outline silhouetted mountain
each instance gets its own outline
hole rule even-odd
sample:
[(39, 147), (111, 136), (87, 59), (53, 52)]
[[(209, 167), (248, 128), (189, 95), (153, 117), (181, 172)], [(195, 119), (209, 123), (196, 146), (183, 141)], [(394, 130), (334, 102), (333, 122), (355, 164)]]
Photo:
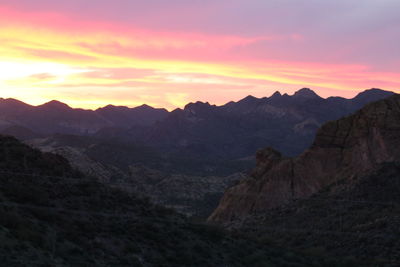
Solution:
[(56, 100), (52, 100), (52, 101), (46, 103), (38, 106), (36, 108), (40, 110), (51, 111), (56, 111), (67, 112), (73, 109), (66, 104)]
[(232, 161), (248, 157), (261, 147), (271, 146), (287, 155), (295, 155), (301, 153), (312, 141), (319, 126), (327, 121), (333, 120), (352, 113), (371, 101), (376, 100), (392, 95), (394, 93), (375, 89), (368, 90), (352, 99), (347, 99), (338, 97), (323, 99), (309, 89), (301, 89), (292, 96), (286, 94), (282, 95), (278, 92), (268, 98), (258, 98), (249, 96), (237, 102), (231, 102), (222, 106), (213, 106), (206, 103), (197, 102), (186, 105), (184, 109), (178, 109), (172, 112), (168, 116), (151, 127), (140, 130), (136, 129), (131, 131), (132, 140), (158, 148), (167, 153), (184, 155), (189, 158), (207, 158), (211, 161), (224, 159)]
[(65, 134), (80, 134), (84, 135), (93, 134), (102, 129), (110, 127), (127, 128), (137, 125), (151, 125), (156, 121), (164, 118), (168, 112), (164, 109), (156, 109), (146, 105), (134, 108), (109, 106), (94, 111), (81, 109), (74, 109), (63, 103), (54, 100), (39, 106), (31, 106), (19, 101), (12, 99), (0, 99), (0, 129), (12, 125), (26, 127), (33, 131), (44, 134), (64, 133)]
[(252, 157), (255, 151), (262, 147), (270, 146), (289, 156), (297, 155), (310, 145), (319, 126), (326, 122), (352, 113), (371, 101), (383, 98), (394, 93), (376, 89), (368, 90), (351, 99), (338, 97), (322, 98), (310, 89), (303, 88), (291, 96), (277, 92), (270, 97), (258, 98), (249, 96), (237, 102), (230, 102), (222, 106), (217, 106), (199, 102), (187, 104), (184, 108), (168, 112), (163, 109), (155, 109), (145, 105), (136, 108), (118, 107), (110, 105), (95, 111), (71, 108), (55, 100), (37, 107), (30, 106), (14, 100), (0, 100), (0, 130), (15, 125), (21, 126), (39, 134), (49, 135), (54, 133), (84, 135), (92, 135), (102, 139), (111, 139), (117, 142), (130, 144), (135, 143), (141, 146), (152, 148), (171, 164), (166, 164), (159, 170), (166, 171), (181, 171), (184, 165), (186, 174), (205, 175), (227, 175), (250, 168), (253, 164)]
[(384, 98), (388, 96), (387, 91), (382, 91), (381, 89), (373, 88), (368, 90), (367, 90), (360, 93), (353, 99), (353, 102), (359, 105), (360, 109), (363, 106), (367, 103), (375, 101), (378, 99), (380, 99)]
[(111, 125), (108, 121), (101, 117), (93, 111), (81, 109), (74, 109), (65, 104), (58, 101), (52, 101), (36, 107), (33, 107), (27, 112), (20, 114), (17, 118), (16, 124), (20, 124), (23, 126), (28, 127), (37, 132), (46, 134), (57, 133), (80, 134), (88, 134), (93, 133), (106, 126)]
[(24, 103), (20, 101), (13, 99), (6, 99), (0, 98), (0, 129), (8, 128), (9, 127), (14, 125), (17, 118), (19, 114), (26, 112), (31, 109), (31, 106)]
[(308, 88), (304, 88), (295, 92), (295, 94), (293, 96), (294, 98), (301, 99), (301, 98), (306, 99), (315, 99), (322, 98), (315, 93), (315, 92)]
[(6, 99), (0, 98), (0, 110), (1, 118), (3, 119), (9, 116), (14, 116), (19, 113), (27, 111), (33, 107), (29, 105), (17, 100), (8, 98), (9, 99)]
[(72, 169), (64, 158), (48, 153), (44, 154), (25, 145), (10, 137), (0, 137), (0, 235), (1, 241), (0, 252), (1, 266), (228, 266), (270, 265), (275, 266), (319, 266), (333, 263), (327, 259), (306, 257), (293, 252), (264, 243), (249, 240), (243, 237), (233, 236), (214, 227), (191, 223), (183, 216), (163, 207), (155, 205), (146, 200), (100, 183)]
[(129, 127), (133, 125), (145, 125), (143, 126), (151, 125), (157, 121), (163, 119), (168, 115), (168, 111), (164, 109), (159, 109), (153, 108), (147, 105), (143, 105), (135, 108), (130, 108), (122, 106), (117, 106), (109, 105), (107, 106), (96, 110), (96, 113), (101, 115), (104, 118), (111, 122), (116, 126)]

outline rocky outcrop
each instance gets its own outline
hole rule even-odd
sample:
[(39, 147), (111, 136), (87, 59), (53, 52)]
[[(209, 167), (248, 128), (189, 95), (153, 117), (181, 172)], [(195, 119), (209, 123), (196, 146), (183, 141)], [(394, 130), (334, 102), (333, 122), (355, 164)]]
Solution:
[(244, 180), (239, 184), (226, 191), (218, 207), (210, 217), (208, 221), (225, 223), (252, 214), (261, 213), (269, 209), (283, 205), (295, 199), (306, 198), (340, 179), (351, 179), (373, 169), (383, 162), (392, 162), (400, 159), (400, 96), (396, 95), (368, 105), (355, 114), (336, 121), (328, 122), (320, 128), (312, 146), (298, 157), (294, 158), (282, 158), (278, 152), (268, 149), (258, 152), (257, 157), (258, 163), (252, 177)]

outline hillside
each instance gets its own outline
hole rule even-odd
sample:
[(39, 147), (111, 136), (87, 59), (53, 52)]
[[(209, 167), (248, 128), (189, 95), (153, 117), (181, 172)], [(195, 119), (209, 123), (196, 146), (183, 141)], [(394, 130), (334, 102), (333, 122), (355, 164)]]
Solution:
[(133, 195), (99, 183), (73, 170), (64, 158), (51, 154), (40, 152), (20, 143), (14, 138), (0, 136), (0, 252), (1, 264), (5, 266), (227, 266), (316, 266), (323, 264), (339, 264), (338, 262), (323, 258), (310, 258), (273, 246), (227, 234), (218, 229), (200, 224), (190, 223), (184, 216)]
[(251, 177), (228, 189), (221, 200), (219, 206), (209, 218), (210, 222), (223, 225), (238, 232), (252, 235), (256, 238), (301, 251), (309, 255), (335, 257), (345, 257), (358, 262), (357, 266), (398, 266), (400, 262), (400, 220), (399, 216), (400, 208), (400, 149), (400, 96), (396, 95), (368, 105), (353, 115), (326, 124), (321, 127), (312, 146), (300, 156), (293, 158), (285, 158), (278, 152), (270, 148), (260, 150), (257, 154), (257, 166), (254, 170)]
[(227, 190), (218, 207), (209, 220), (225, 223), (255, 213), (259, 213), (289, 203), (295, 199), (306, 198), (337, 181), (344, 179), (352, 179), (355, 175), (359, 175), (372, 170), (384, 162), (395, 162), (400, 160), (400, 95), (395, 95), (386, 99), (367, 105), (355, 114), (336, 121), (328, 122), (320, 128), (312, 146), (298, 157), (292, 158), (285, 158), (278, 152), (270, 148), (259, 151), (257, 155), (257, 166), (253, 173), (253, 177), (244, 180), (239, 184)]
[(115, 140), (108, 140), (85, 136), (61, 135), (54, 135), (49, 137), (34, 139), (27, 141), (32, 146), (46, 152), (51, 152), (65, 157), (73, 167), (90, 176), (95, 176), (100, 182), (111, 183), (125, 191), (134, 192), (149, 197), (155, 202), (175, 209), (185, 214), (198, 217), (207, 218), (216, 207), (220, 198), (227, 187), (231, 186), (234, 182), (244, 178), (245, 174), (237, 173), (227, 176), (202, 176), (185, 174), (188, 166), (184, 160), (171, 160), (150, 148), (132, 144), (122, 143)]
[(307, 199), (299, 200), (280, 208), (276, 208), (262, 214), (248, 216), (243, 221), (230, 225), (242, 233), (245, 232), (262, 240), (268, 240), (275, 244), (302, 251), (309, 255), (324, 255), (332, 257), (343, 257), (360, 261), (366, 266), (398, 266), (400, 262), (400, 199), (399, 195), (400, 189), (400, 163), (384, 163), (375, 170), (361, 177), (354, 178), (350, 181), (347, 179), (341, 180), (327, 188)]

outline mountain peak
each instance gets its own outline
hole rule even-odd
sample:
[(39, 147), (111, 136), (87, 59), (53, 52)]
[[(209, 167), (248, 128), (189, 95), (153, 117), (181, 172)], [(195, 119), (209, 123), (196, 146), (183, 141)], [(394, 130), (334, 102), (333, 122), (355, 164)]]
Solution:
[(251, 95), (249, 95), (242, 99), (242, 100), (246, 101), (250, 101), (258, 99), (257, 98)]
[(270, 97), (271, 98), (275, 98), (280, 97), (283, 95), (278, 91), (274, 92)]
[(19, 100), (12, 98), (0, 98), (0, 104), (2, 104), (14, 106), (20, 106), (31, 107), (31, 105), (25, 103)]
[(133, 109), (146, 110), (152, 110), (156, 108), (153, 108), (153, 107), (146, 104), (142, 104), (142, 105), (136, 107)]
[(251, 95), (249, 95), (244, 98), (238, 101), (237, 103), (240, 103), (251, 104), (255, 103), (260, 99)]
[(53, 101), (50, 101), (44, 104), (39, 106), (40, 107), (52, 108), (63, 109), (70, 109), (70, 107), (66, 104), (62, 102), (55, 100), (51, 100)]
[(303, 88), (295, 92), (294, 97), (311, 98), (320, 98), (320, 96), (319, 96), (312, 90), (308, 88)]
[(377, 98), (375, 97), (382, 98), (387, 97), (393, 95), (394, 93), (390, 91), (386, 91), (378, 88), (373, 88), (365, 90), (364, 91), (359, 93), (354, 99), (358, 100), (362, 99)]
[(195, 107), (208, 107), (212, 106), (208, 103), (210, 102), (205, 102), (198, 101), (194, 102), (191, 102), (187, 104), (184, 108), (185, 110), (188, 109)]
[(271, 96), (282, 96), (282, 95), (279, 91), (275, 91), (273, 95)]
[(106, 110), (113, 110), (118, 108), (119, 107), (111, 104), (110, 104), (108, 105), (107, 105), (103, 107), (98, 108), (97, 111)]

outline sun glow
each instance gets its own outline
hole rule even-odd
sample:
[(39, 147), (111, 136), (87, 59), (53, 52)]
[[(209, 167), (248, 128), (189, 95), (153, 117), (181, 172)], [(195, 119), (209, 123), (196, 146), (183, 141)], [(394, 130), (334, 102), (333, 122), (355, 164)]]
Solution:
[(88, 70), (79, 69), (75, 69), (70, 67), (66, 65), (56, 63), (48, 62), (49, 63), (41, 62), (24, 61), (14, 62), (0, 61), (0, 81), (7, 84), (12, 84), (18, 81), (29, 80), (31, 81), (36, 80), (40, 83), (42, 81), (46, 83), (55, 83), (59, 80), (63, 80), (70, 75), (78, 73), (86, 72)]

